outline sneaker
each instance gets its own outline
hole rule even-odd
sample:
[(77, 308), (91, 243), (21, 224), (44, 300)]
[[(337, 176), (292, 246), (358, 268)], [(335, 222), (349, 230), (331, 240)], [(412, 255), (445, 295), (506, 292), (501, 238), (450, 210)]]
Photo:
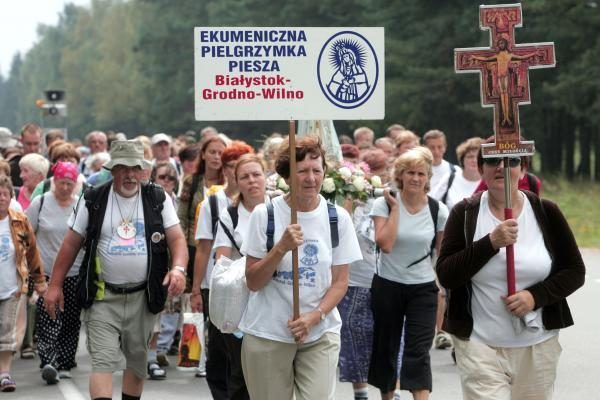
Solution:
[(442, 331), (439, 331), (436, 335), (434, 341), (434, 345), (436, 349), (446, 349), (451, 347), (452, 343), (451, 339), (448, 334)]
[(157, 357), (157, 362), (160, 367), (166, 367), (170, 366), (170, 363), (168, 358), (166, 354), (162, 353), (158, 353), (156, 359)]
[(42, 370), (42, 379), (46, 381), (48, 385), (52, 385), (58, 383), (60, 379), (58, 372), (55, 367), (50, 364), (46, 364)]
[(205, 370), (199, 370), (195, 373), (195, 377), (201, 378), (205, 378), (207, 375)]
[(394, 395), (393, 400), (401, 400), (401, 391), (398, 389), (397, 389), (394, 391)]
[(62, 379), (72, 379), (72, 376), (70, 371), (68, 370), (59, 370), (58, 373), (59, 378)]
[(149, 379), (154, 380), (162, 380), (166, 379), (167, 375), (165, 370), (160, 367), (157, 362), (149, 362), (147, 368)]

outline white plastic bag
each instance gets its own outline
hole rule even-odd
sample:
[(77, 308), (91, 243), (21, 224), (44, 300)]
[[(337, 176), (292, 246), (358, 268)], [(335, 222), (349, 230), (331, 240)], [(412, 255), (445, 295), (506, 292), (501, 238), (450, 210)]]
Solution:
[(232, 333), (237, 330), (239, 324), (248, 302), (249, 292), (246, 283), (245, 273), (246, 257), (241, 258), (233, 261), (226, 257), (222, 256), (217, 262), (213, 270), (210, 286), (210, 295), (209, 299), (210, 315), (211, 322), (223, 333)]
[(195, 371), (199, 366), (204, 349), (202, 337), (204, 336), (204, 317), (203, 313), (186, 313), (183, 314), (183, 325), (181, 331), (181, 337), (179, 347), (179, 355), (177, 365), (177, 369)]

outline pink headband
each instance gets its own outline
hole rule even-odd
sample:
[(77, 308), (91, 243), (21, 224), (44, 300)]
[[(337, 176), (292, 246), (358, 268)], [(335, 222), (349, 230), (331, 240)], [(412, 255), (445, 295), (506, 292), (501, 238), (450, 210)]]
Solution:
[(55, 180), (64, 179), (68, 179), (74, 182), (77, 182), (78, 176), (78, 168), (74, 163), (68, 162), (58, 161), (54, 166), (52, 170), (53, 172), (53, 176)]

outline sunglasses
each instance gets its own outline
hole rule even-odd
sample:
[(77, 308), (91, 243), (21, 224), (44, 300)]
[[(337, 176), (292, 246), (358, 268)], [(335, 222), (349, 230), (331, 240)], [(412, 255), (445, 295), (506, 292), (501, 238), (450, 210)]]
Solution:
[(163, 180), (168, 180), (172, 182), (176, 182), (177, 181), (177, 177), (176, 176), (168, 175), (164, 174), (166, 175), (158, 175), (157, 178)]
[[(498, 167), (500, 164), (505, 158), (484, 158), (483, 161), (486, 165), (494, 167)], [(521, 158), (519, 157), (509, 157), (508, 160), (508, 164), (511, 168), (519, 166), (521, 163)]]

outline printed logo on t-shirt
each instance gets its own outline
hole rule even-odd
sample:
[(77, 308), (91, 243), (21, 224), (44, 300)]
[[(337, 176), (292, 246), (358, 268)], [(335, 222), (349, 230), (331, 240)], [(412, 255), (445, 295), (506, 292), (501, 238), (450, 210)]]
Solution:
[[(316, 273), (313, 267), (299, 266), (299, 286), (306, 287), (316, 287)], [(290, 271), (277, 271), (276, 276), (272, 279), (277, 282), (291, 286), (293, 285), (293, 273), (290, 269)]]
[[(316, 287), (316, 272), (314, 266), (319, 263), (318, 256), (319, 250), (317, 244), (307, 243), (312, 241), (310, 240), (305, 240), (302, 250), (303, 255), (299, 259), (300, 264), (298, 269), (299, 271), (299, 286), (304, 287)], [(293, 273), (290, 269), (289, 271), (277, 271), (276, 275), (273, 279), (277, 282), (291, 286), (293, 283)], [(312, 240), (313, 243), (318, 241)]]
[(140, 219), (135, 222), (136, 236), (130, 239), (126, 239), (119, 237), (116, 233), (110, 237), (108, 245), (108, 254), (112, 256), (138, 256), (147, 254), (145, 232), (145, 226), (143, 220)]
[(310, 266), (318, 264), (318, 247), (313, 244), (309, 243), (304, 245), (303, 250), (304, 255), (300, 260), (301, 263)]
[(0, 262), (7, 262), (10, 256), (10, 234), (4, 234), (0, 235)]

